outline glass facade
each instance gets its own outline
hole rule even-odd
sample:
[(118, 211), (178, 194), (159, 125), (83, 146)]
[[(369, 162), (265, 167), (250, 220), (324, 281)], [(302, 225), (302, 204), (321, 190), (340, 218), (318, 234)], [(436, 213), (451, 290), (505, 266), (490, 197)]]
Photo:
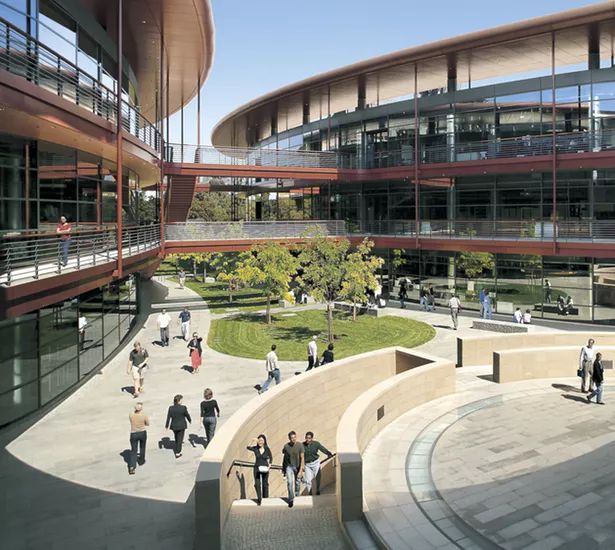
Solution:
[(0, 350), (0, 426), (13, 421), (47, 404), (65, 393), (112, 355), (123, 342), (134, 324), (138, 308), (137, 294), (138, 278), (132, 275), (123, 279), (86, 293), (17, 318), (0, 322), (0, 338), (4, 343)]
[[(85, 152), (42, 141), (30, 140), (0, 134), (0, 231), (26, 229), (53, 228), (63, 214), (71, 223), (80, 225), (114, 223), (116, 218), (116, 163)], [(124, 222), (128, 225), (158, 222), (157, 197), (147, 196), (140, 191), (138, 174), (124, 166), (123, 173), (123, 188)]]

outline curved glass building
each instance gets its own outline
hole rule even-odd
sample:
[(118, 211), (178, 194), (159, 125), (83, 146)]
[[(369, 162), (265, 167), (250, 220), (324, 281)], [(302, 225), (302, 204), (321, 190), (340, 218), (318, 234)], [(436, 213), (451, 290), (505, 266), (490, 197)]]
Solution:
[[(213, 21), (208, 0), (0, 0), (0, 341), (0, 427), (59, 399), (91, 374), (120, 347), (139, 314), (140, 280), (150, 276), (159, 262), (163, 206), (159, 197), (163, 178), (162, 149), (168, 135), (167, 118), (195, 96), (208, 74), (213, 54)], [(62, 216), (72, 228), (69, 235), (56, 232)]]
[[(276, 200), (290, 206), (272, 213), (263, 206), (271, 201), (271, 186), (263, 193), (264, 181), (254, 181), (250, 206), (252, 220), (291, 211), (295, 217), (343, 220), (350, 235), (369, 236), (388, 263), (384, 276), (394, 297), (396, 281), (404, 275), (413, 282), (411, 295), (417, 300), (422, 286), (433, 287), (437, 303), (446, 304), (453, 289), (459, 293), (465, 307), (478, 309), (480, 289), (490, 289), (499, 313), (512, 314), (515, 308), (529, 309), (533, 316), (589, 322), (615, 323), (615, 9), (611, 1), (587, 7), (448, 39), (374, 58), (309, 78), (255, 99), (224, 118), (213, 130), (214, 146), (338, 152), (339, 176), (337, 180), (273, 182)], [(567, 314), (557, 305), (560, 300), (571, 301)]]

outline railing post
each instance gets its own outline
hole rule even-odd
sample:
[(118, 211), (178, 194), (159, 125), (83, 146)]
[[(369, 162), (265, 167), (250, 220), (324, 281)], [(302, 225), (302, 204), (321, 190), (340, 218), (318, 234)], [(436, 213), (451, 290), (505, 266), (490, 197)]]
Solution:
[(5, 244), (6, 250), (6, 262), (7, 282), (7, 286), (10, 286), (12, 281), (11, 257), (11, 254), (12, 250), (10, 245)]
[(81, 240), (80, 235), (77, 235), (76, 242), (77, 263), (77, 270), (81, 269), (80, 268), (80, 246)]

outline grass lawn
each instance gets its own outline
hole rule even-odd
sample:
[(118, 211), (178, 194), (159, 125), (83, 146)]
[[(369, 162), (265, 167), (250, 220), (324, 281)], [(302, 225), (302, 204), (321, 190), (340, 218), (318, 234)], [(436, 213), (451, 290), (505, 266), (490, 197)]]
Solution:
[[(212, 322), (208, 338), (208, 345), (214, 350), (230, 355), (242, 357), (263, 359), (273, 343), (276, 343), (279, 360), (306, 360), (308, 343), (311, 336), (315, 334), (319, 336), (318, 346), (320, 356), (325, 347), (327, 330), (325, 311), (321, 310), (291, 310), (287, 312), (274, 314), (272, 326), (265, 323), (264, 316), (248, 315), (238, 315), (231, 318), (217, 319)], [(428, 341), (434, 337), (436, 331), (426, 323), (394, 316), (375, 317), (363, 315), (353, 322), (350, 315), (342, 312), (335, 312), (334, 322), (335, 342), (335, 359), (396, 345), (408, 347), (415, 347)], [(287, 313), (295, 313), (295, 315), (283, 316)]]
[[(254, 311), (266, 308), (266, 299), (261, 290), (257, 288), (242, 288), (233, 293), (233, 303), (229, 302), (228, 295), (227, 285), (223, 283), (203, 283), (198, 281), (186, 280), (186, 287), (198, 293), (206, 302), (211, 312), (226, 313), (225, 309), (236, 309), (240, 311)], [(274, 304), (272, 301), (272, 307), (278, 307), (277, 300)], [(174, 276), (171, 280), (177, 280)]]

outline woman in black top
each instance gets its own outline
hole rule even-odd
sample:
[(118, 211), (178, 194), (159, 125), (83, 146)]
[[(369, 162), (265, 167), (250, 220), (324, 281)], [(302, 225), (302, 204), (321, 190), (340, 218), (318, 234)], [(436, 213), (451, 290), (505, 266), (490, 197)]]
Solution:
[(334, 345), (332, 344), (328, 344), (327, 349), (323, 352), (322, 357), (322, 359), (320, 365), (324, 365), (324, 364), (333, 362), (334, 360), (334, 352), (333, 354)]
[(201, 421), (204, 427), (208, 443), (210, 443), (215, 433), (217, 422), (217, 418), (220, 414), (220, 410), (216, 400), (213, 397), (212, 389), (208, 388), (204, 390), (204, 401), (202, 401), (200, 405), (201, 413)]
[(251, 445), (247, 446), (247, 449), (253, 452), (255, 456), (254, 476), (255, 480), (255, 488), (257, 496), (257, 504), (261, 506), (262, 498), (268, 498), (269, 487), (268, 482), (269, 471), (272, 461), (272, 454), (267, 444), (267, 440), (265, 434), (260, 434), (257, 439), (253, 440)]
[(588, 402), (591, 402), (591, 399), (595, 394), (596, 398), (596, 402), (599, 404), (605, 404), (602, 400), (603, 389), (604, 375), (604, 370), (601, 359), (602, 359), (602, 354), (598, 352), (593, 363), (592, 374), (592, 379), (595, 385), (595, 390), (589, 393), (587, 397)]
[(191, 357), (192, 374), (198, 373), (202, 362), (201, 358), (202, 354), (202, 338), (195, 332), (192, 337), (192, 338), (188, 344), (190, 359)]
[(165, 427), (172, 430), (174, 434), (175, 443), (174, 450), (176, 459), (182, 456), (182, 447), (184, 435), (187, 425), (187, 421), (191, 423), (191, 418), (185, 406), (181, 404), (183, 396), (179, 394), (174, 396), (174, 404), (169, 407)]

